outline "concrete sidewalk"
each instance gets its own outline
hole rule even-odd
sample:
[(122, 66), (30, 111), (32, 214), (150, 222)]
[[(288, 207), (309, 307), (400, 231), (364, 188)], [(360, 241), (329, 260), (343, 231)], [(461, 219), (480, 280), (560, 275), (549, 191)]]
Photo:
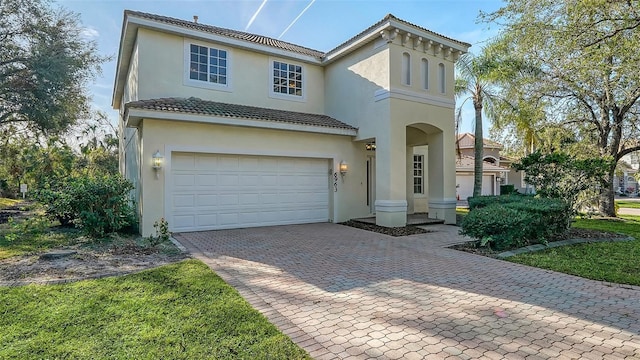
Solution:
[(174, 236), (196, 257), (206, 263), (285, 333), (317, 359), (607, 359), (640, 358), (640, 289), (621, 287), (448, 249), (448, 245), (465, 241), (453, 226), (435, 225), (432, 233), (396, 238), (339, 225), (327, 223), (178, 234)]

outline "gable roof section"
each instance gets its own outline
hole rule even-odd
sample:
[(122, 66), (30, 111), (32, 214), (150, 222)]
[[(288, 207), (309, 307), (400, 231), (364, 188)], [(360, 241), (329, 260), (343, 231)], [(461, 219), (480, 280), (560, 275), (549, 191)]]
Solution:
[(340, 130), (347, 135), (355, 134), (356, 128), (325, 115), (296, 112), (249, 106), (217, 102), (192, 97), (190, 98), (163, 98), (130, 102), (125, 105), (125, 118), (130, 117), (135, 110), (151, 111), (158, 115), (163, 114), (165, 119), (167, 114), (185, 114), (219, 118), (251, 120), (256, 120), (264, 122), (282, 123)]
[(339, 45), (335, 48), (324, 54), (325, 59), (329, 59), (338, 54), (343, 50), (348, 48), (362, 40), (373, 36), (379, 36), (380, 30), (390, 28), (397, 28), (400, 26), (423, 33), (426, 37), (438, 39), (442, 41), (449, 42), (450, 44), (466, 51), (471, 45), (471, 44), (453, 39), (401, 19), (391, 14), (387, 14), (384, 18), (350, 39)]
[(320, 59), (324, 54), (323, 52), (268, 37), (245, 32), (188, 21), (170, 17), (141, 12), (129, 10), (125, 10), (125, 17), (135, 17), (147, 19), (167, 24), (174, 25), (184, 28), (201, 31), (217, 35), (267, 46), (300, 54), (314, 57)]
[[(470, 133), (465, 133), (457, 135), (457, 143), (459, 148), (463, 149), (470, 148), (474, 148), (475, 136)], [(492, 140), (485, 138), (483, 140), (483, 147), (486, 148), (502, 149), (503, 148), (502, 144)]]

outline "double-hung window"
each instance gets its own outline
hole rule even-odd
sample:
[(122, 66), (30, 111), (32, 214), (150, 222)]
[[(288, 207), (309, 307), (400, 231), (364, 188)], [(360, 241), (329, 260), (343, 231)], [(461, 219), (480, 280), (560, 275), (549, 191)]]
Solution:
[(303, 67), (300, 65), (292, 64), (274, 60), (272, 63), (272, 90), (275, 95), (288, 95), (301, 98), (303, 97)]
[(423, 186), (424, 182), (424, 155), (413, 155), (413, 169), (414, 173), (413, 177), (414, 183), (414, 194), (424, 194), (424, 188)]
[(191, 43), (189, 46), (189, 80), (200, 81), (212, 84), (216, 84), (224, 86), (228, 86), (228, 52), (224, 50)]

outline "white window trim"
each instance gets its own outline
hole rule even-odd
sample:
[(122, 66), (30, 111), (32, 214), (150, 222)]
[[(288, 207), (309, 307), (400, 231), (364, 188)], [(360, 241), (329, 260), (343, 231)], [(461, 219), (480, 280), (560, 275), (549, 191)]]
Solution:
[[(267, 76), (269, 97), (275, 99), (302, 102), (306, 102), (307, 90), (307, 81), (306, 66), (302, 63), (289, 60), (281, 58), (273, 57), (269, 57)], [(275, 61), (285, 63), (291, 65), (300, 66), (302, 69), (302, 96), (278, 93), (273, 91), (274, 82), (273, 81), (273, 64)]]
[[(420, 154), (414, 154), (413, 157), (413, 193), (416, 194), (424, 194), (424, 156)], [(415, 192), (415, 179), (420, 177), (421, 181), (420, 188), (421, 192)], [(416, 157), (418, 157), (418, 161), (420, 162), (421, 166), (420, 171), (421, 169), (421, 174), (419, 175), (415, 175), (416, 165)]]
[[(215, 90), (229, 92), (233, 92), (232, 83), (232, 77), (233, 73), (232, 69), (233, 65), (233, 55), (231, 50), (227, 47), (216, 44), (185, 38), (184, 39), (184, 51), (183, 78), (183, 85), (193, 87)], [(190, 45), (192, 44), (209, 48), (214, 48), (219, 50), (223, 50), (227, 52), (227, 84), (212, 83), (208, 81), (194, 80), (190, 78)]]

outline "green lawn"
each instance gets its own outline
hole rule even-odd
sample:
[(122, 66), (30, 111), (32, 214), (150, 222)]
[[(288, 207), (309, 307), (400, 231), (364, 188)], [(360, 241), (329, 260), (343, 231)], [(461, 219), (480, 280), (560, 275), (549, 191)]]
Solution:
[(640, 201), (619, 200), (618, 200), (614, 201), (617, 203), (620, 208), (640, 208)]
[(125, 359), (309, 359), (308, 355), (272, 325), (205, 265), (195, 259), (182, 262), (127, 276), (50, 286), (34, 285), (19, 287), (0, 287), (0, 304), (2, 304), (0, 320), (0, 358)]
[(592, 279), (632, 285), (640, 285), (640, 216), (621, 216), (619, 220), (605, 219), (578, 219), (574, 225), (576, 227), (623, 233), (635, 237), (635, 241), (582, 244), (553, 248), (547, 250), (509, 257), (507, 260), (536, 267), (548, 269)]

